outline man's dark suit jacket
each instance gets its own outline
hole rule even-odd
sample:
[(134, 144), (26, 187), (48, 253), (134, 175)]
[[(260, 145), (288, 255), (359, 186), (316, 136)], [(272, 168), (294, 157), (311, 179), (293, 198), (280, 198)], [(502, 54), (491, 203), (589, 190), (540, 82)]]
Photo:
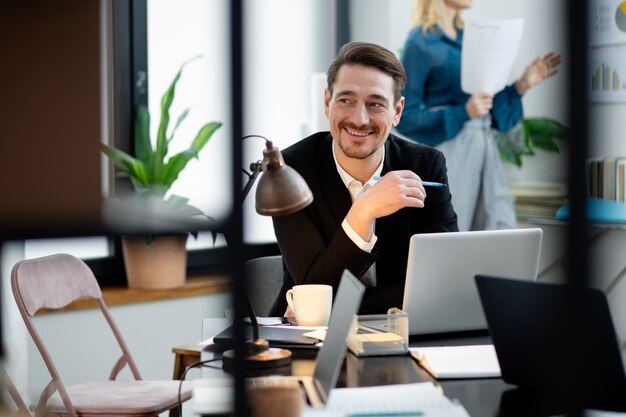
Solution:
[[(294, 214), (273, 218), (274, 229), (283, 259), (285, 275), (283, 285), (270, 313), (274, 316), (282, 316), (286, 309), (285, 292), (295, 284), (328, 284), (333, 286), (333, 295), (336, 293), (343, 270), (347, 269), (360, 279), (375, 261), (377, 286), (367, 288), (360, 310), (360, 314), (384, 313), (391, 307), (401, 308), (407, 264), (408, 248), (410, 237), (417, 233), (458, 231), (457, 218), (452, 205), (448, 187), (438, 188), (430, 187), (426, 189), (425, 208), (404, 208), (393, 214), (376, 220), (375, 231), (378, 239), (371, 254), (361, 250), (346, 234), (341, 225), (352, 204), (349, 192), (338, 174), (332, 152), (332, 138), (329, 132), (320, 132), (302, 140), (283, 151), (285, 162), (301, 174), (309, 186), (315, 198), (310, 206)], [(385, 156), (381, 176), (393, 170), (412, 170), (424, 180), (447, 183), (447, 171), (443, 154), (434, 148), (406, 141), (390, 135), (385, 144)]]

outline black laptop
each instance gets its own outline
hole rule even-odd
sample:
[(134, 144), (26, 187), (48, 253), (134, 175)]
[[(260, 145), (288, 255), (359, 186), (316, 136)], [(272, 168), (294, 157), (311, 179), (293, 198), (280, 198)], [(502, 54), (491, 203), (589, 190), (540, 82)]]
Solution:
[(568, 401), (568, 406), (620, 409), (626, 407), (626, 378), (618, 341), (613, 325), (606, 297), (601, 291), (587, 288), (575, 290), (571, 285), (544, 283), (478, 275), (475, 278), (486, 319), (499, 361), (503, 380), (524, 390)]

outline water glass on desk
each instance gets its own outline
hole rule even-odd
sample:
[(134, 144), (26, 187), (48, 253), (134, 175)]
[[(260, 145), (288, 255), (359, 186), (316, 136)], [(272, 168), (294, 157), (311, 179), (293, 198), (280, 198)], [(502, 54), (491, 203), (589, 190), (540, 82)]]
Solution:
[(332, 288), (330, 285), (310, 284), (304, 285), (297, 285), (288, 290), (286, 294), (287, 303), (295, 315), (298, 326), (327, 326), (330, 316), (332, 305)]

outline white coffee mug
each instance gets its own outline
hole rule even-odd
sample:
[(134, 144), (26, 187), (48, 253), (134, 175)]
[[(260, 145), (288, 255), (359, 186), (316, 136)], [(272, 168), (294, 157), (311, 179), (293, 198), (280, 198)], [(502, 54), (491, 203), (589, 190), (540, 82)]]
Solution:
[(330, 316), (332, 305), (332, 286), (328, 285), (310, 284), (293, 286), (286, 294), (286, 299), (289, 306), (293, 311), (298, 325), (303, 326), (327, 326)]

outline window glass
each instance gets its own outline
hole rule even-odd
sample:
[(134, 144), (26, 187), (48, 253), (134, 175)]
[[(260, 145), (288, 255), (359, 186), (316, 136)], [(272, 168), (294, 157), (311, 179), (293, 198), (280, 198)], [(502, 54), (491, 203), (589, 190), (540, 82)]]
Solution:
[[(230, 89), (229, 14), (229, 2), (225, 0), (216, 1), (192, 0), (150, 0), (148, 4), (148, 81), (149, 108), (151, 116), (151, 136), (154, 144), (160, 118), (161, 99), (182, 64), (194, 57), (198, 57), (186, 65), (178, 82), (170, 112), (170, 125), (168, 132), (172, 130), (180, 114), (189, 109), (188, 115), (178, 128), (174, 138), (169, 144), (170, 155), (187, 149), (202, 126), (208, 122), (219, 121), (223, 123), (199, 154), (199, 158), (190, 161), (171, 188), (170, 193), (189, 198), (189, 203), (213, 218), (219, 219), (225, 217), (231, 205), (230, 163), (231, 159)], [(206, 240), (202, 238), (192, 244), (197, 245)]]
[(70, 254), (82, 259), (93, 259), (106, 257), (111, 255), (110, 246), (106, 237), (89, 237), (87, 238), (74, 238), (52, 239), (33, 239), (25, 241), (25, 258), (29, 259), (41, 257), (59, 253), (65, 253)]

